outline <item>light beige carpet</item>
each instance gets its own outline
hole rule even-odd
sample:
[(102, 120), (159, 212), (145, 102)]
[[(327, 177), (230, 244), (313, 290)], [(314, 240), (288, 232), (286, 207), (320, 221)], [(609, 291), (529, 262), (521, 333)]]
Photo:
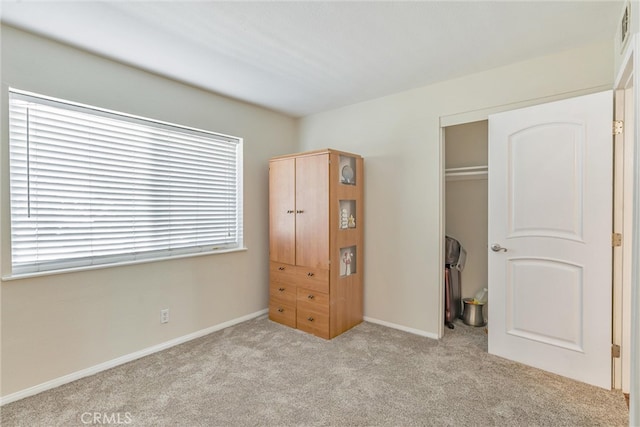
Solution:
[(489, 355), (486, 351), (486, 336), (482, 328), (469, 327), (460, 322), (439, 341), (421, 337), (366, 322), (329, 342), (280, 325), (262, 317), (11, 404), (2, 407), (2, 426), (75, 426), (115, 424), (137, 426), (574, 426), (628, 426), (628, 412), (623, 395), (617, 391), (607, 391)]

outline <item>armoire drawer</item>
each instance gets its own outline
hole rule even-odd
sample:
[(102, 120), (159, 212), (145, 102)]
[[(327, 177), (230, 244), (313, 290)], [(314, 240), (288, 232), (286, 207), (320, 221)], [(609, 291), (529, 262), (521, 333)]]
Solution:
[(318, 292), (329, 293), (329, 270), (325, 269), (313, 268), (297, 266), (297, 278), (296, 283), (299, 287), (304, 288)]
[(270, 262), (270, 282), (290, 283), (320, 292), (329, 293), (329, 270), (325, 269), (297, 266), (275, 262)]
[(320, 292), (310, 289), (298, 287), (297, 290), (297, 306), (322, 313), (329, 314), (329, 295), (325, 293)]
[(275, 262), (270, 262), (270, 281), (273, 282), (290, 283), (294, 283), (298, 276), (297, 267), (293, 265)]
[(304, 306), (299, 306), (297, 310), (297, 328), (325, 339), (329, 339), (329, 316), (327, 312), (320, 312), (308, 309), (306, 305)]
[(295, 303), (291, 304), (288, 304), (278, 299), (274, 299), (272, 298), (269, 305), (269, 319), (282, 324), (286, 325), (290, 327), (296, 328), (296, 308)]
[(270, 283), (270, 300), (276, 299), (284, 303), (289, 304), (295, 306), (296, 302), (296, 286), (292, 284), (271, 280)]

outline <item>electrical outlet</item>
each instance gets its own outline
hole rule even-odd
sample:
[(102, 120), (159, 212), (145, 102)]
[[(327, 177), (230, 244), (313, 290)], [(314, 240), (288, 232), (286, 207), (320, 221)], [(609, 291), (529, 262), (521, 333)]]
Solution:
[(160, 319), (161, 323), (168, 323), (169, 319), (169, 309), (162, 309), (160, 315)]

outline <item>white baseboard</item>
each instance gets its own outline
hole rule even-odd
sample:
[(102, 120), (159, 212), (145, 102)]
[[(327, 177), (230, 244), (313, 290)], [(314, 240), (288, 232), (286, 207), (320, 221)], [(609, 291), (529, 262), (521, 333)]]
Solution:
[(256, 312), (191, 333), (141, 350), (99, 364), (40, 384), (2, 397), (0, 397), (0, 406), (31, 396), (100, 372), (166, 349), (229, 327), (261, 316), (269, 312), (267, 308)]
[(377, 324), (391, 328), (396, 329), (413, 334), (433, 339), (439, 339), (438, 335), (433, 333), (413, 328), (408, 327), (401, 325), (392, 323), (377, 319), (372, 318), (365, 316), (364, 320), (371, 323)]

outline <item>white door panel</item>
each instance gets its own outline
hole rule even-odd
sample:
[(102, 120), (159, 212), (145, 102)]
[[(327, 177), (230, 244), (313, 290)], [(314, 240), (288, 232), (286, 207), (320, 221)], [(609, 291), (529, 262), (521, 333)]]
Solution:
[[(508, 334), (578, 351), (583, 351), (581, 310), (583, 273), (581, 266), (551, 259), (535, 258), (513, 258), (507, 264), (506, 297), (508, 301), (506, 317), (506, 330)], [(546, 316), (546, 312), (556, 313), (554, 316)], [(539, 307), (545, 307), (545, 312), (540, 312)]]
[(605, 388), (611, 387), (611, 290), (612, 152), (611, 140), (612, 92), (600, 93), (493, 115), (489, 120), (489, 243), (498, 244), (508, 250), (489, 252), (489, 352), (507, 358)]
[[(583, 182), (583, 173), (581, 169), (584, 144), (583, 126), (575, 123), (555, 123), (546, 125), (541, 125), (522, 130), (511, 136), (508, 142), (508, 175), (510, 179), (506, 193), (509, 210), (509, 228), (507, 238), (533, 236), (557, 237), (582, 240), (582, 219), (581, 215)], [(553, 191), (549, 191), (548, 182), (553, 182)], [(542, 175), (544, 180), (538, 179)]]

